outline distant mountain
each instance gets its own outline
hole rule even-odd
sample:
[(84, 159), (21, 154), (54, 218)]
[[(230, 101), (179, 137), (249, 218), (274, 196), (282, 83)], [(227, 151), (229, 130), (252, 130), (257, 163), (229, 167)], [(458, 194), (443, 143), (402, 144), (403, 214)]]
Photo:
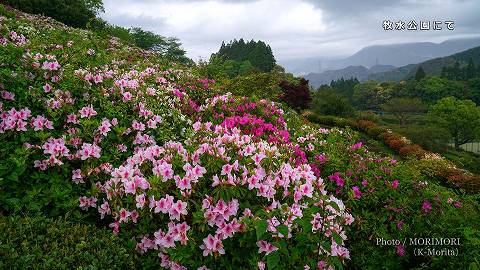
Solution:
[(326, 71), (319, 73), (311, 73), (303, 77), (309, 81), (310, 86), (316, 88), (324, 84), (330, 84), (331, 81), (341, 79), (341, 78), (348, 79), (355, 77), (359, 80), (363, 80), (371, 74), (381, 72), (385, 72), (395, 68), (394, 66), (386, 65), (374, 65), (369, 69), (363, 66), (349, 66), (345, 68), (337, 70), (332, 70)]
[(297, 75), (307, 74), (311, 72), (318, 72), (320, 68), (322, 71), (329, 70), (338, 70), (350, 66), (358, 66), (371, 67), (377, 64), (388, 65), (392, 65), (398, 67), (407, 65), (420, 63), (435, 58), (448, 56), (480, 45), (480, 36), (475, 38), (453, 39), (447, 40), (441, 43), (425, 42), (408, 43), (384, 45), (376, 45), (365, 47), (354, 54), (348, 57), (341, 59), (330, 59), (318, 57), (316, 58), (290, 60), (279, 63), (285, 67), (287, 71), (291, 72)]
[(353, 55), (343, 60), (345, 65), (363, 65), (369, 67), (377, 63), (388, 64), (388, 65), (401, 66), (423, 62), (430, 59), (447, 56), (480, 45), (480, 38), (473, 38), (469, 39), (454, 39), (445, 41), (440, 43), (424, 42), (399, 44), (370, 46), (362, 49)]
[(480, 46), (474, 48), (463, 51), (449, 56), (432, 59), (418, 64), (412, 64), (397, 68), (384, 72), (377, 73), (368, 75), (366, 79), (369, 80), (388, 81), (390, 80), (397, 81), (410, 78), (414, 76), (419, 66), (421, 65), (427, 75), (436, 76), (440, 75), (443, 67), (447, 67), (452, 66), (458, 61), (461, 66), (467, 64), (470, 58), (476, 65), (480, 65)]

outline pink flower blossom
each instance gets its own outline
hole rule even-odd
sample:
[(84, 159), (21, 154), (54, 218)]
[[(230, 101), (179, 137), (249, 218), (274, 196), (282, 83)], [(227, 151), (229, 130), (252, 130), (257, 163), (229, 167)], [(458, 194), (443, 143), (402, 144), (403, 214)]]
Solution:
[(266, 254), (267, 255), (277, 250), (278, 250), (278, 248), (271, 244), (267, 242), (262, 240), (257, 242), (257, 246), (259, 247), (258, 253), (260, 253), (265, 252)]
[(53, 122), (46, 119), (43, 115), (39, 115), (36, 117), (32, 118), (30, 125), (34, 128), (34, 131), (37, 131), (45, 129), (53, 129)]
[(355, 199), (360, 199), (362, 195), (362, 193), (359, 188), (358, 186), (353, 186), (352, 189), (353, 190)]
[(404, 222), (400, 220), (400, 221), (397, 222), (396, 226), (398, 230), (402, 230), (402, 228), (404, 224)]
[(188, 213), (186, 209), (187, 207), (187, 203), (179, 200), (177, 202), (173, 203), (172, 207), (169, 210), (170, 219), (175, 220), (180, 220), (180, 215), (187, 215)]
[(45, 93), (47, 93), (51, 92), (52, 88), (50, 84), (48, 84), (48, 83), (44, 85), (43, 88)]
[(127, 102), (131, 100), (132, 98), (132, 94), (129, 92), (125, 92), (121, 95), (123, 95), (123, 102)]
[(425, 214), (429, 212), (430, 212), (430, 211), (432, 208), (431, 203), (429, 201), (425, 200), (422, 205), (422, 210), (424, 214), (425, 212)]
[(111, 210), (109, 205), (107, 201), (104, 201), (100, 206), (99, 208), (98, 206), (98, 212), (99, 212), (101, 216), (101, 220), (102, 219), (107, 215), (111, 214)]
[(397, 255), (403, 257), (405, 254), (405, 247), (402, 245), (397, 245), (396, 247), (396, 251)]
[(106, 136), (109, 131), (111, 131), (110, 127), (112, 126), (109, 120), (108, 119), (104, 119), (101, 124), (98, 128), (99, 133), (103, 135), (104, 136)]
[(332, 241), (331, 250), (331, 256), (337, 256), (343, 258), (350, 259), (349, 252), (345, 247), (337, 245), (338, 244), (334, 241)]
[(392, 183), (392, 187), (393, 189), (397, 189), (399, 182), (398, 180), (394, 180)]
[(83, 196), (79, 198), (79, 205), (82, 210), (86, 210), (91, 207), (96, 207), (97, 198), (95, 197), (89, 197)]
[(15, 96), (15, 94), (10, 92), (5, 91), (1, 91), (1, 96), (3, 99), (13, 101)]
[(77, 184), (80, 183), (84, 183), (83, 179), (80, 168), (72, 171), (72, 181)]
[(127, 222), (129, 217), (130, 217), (131, 213), (127, 210), (124, 208), (122, 208), (119, 213), (119, 221), (120, 223), (125, 222)]
[(207, 256), (212, 254), (213, 253), (225, 254), (225, 250), (224, 250), (222, 241), (215, 236), (212, 236), (210, 233), (207, 237), (203, 239), (203, 243), (200, 247), (203, 251), (203, 256)]
[(259, 166), (261, 161), (267, 156), (263, 153), (261, 152), (256, 154), (252, 157), (252, 158), (256, 165)]
[(79, 112), (81, 116), (81, 118), (89, 118), (93, 116), (97, 115), (97, 112), (94, 110), (92, 105), (88, 106), (86, 106), (79, 110)]
[(97, 158), (101, 158), (100, 157), (101, 148), (95, 144), (83, 143), (82, 148), (78, 151), (81, 160), (85, 160), (91, 157)]
[(145, 194), (139, 194), (141, 195), (137, 195), (135, 199), (136, 203), (136, 207), (140, 209), (142, 209), (144, 207), (146, 200)]

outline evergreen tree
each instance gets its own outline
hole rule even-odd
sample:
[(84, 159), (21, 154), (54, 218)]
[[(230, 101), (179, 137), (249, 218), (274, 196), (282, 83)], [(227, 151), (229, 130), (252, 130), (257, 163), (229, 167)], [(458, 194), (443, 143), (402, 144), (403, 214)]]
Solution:
[(422, 79), (426, 76), (425, 72), (422, 67), (421, 65), (417, 70), (417, 71), (415, 75), (415, 79), (416, 81), (420, 81)]
[(476, 74), (476, 69), (472, 58), (470, 58), (468, 63), (465, 69), (465, 76), (464, 80), (468, 80), (474, 78)]
[(249, 61), (252, 66), (262, 71), (267, 72), (271, 71), (275, 67), (276, 61), (274, 57), (272, 52), (271, 47), (262, 41), (258, 41), (256, 42), (253, 40), (247, 42), (242, 38), (238, 40), (235, 39), (227, 44), (223, 42), (218, 52), (214, 54), (212, 54), (211, 59), (215, 58), (219, 58), (223, 61), (232, 60), (240, 63), (245, 61)]

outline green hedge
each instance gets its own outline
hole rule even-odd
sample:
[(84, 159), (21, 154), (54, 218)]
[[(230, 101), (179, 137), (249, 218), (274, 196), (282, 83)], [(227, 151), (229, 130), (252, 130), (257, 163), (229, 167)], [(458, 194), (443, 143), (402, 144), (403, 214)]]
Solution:
[(136, 255), (132, 248), (124, 246), (123, 242), (109, 231), (91, 225), (73, 224), (63, 219), (50, 219), (42, 217), (26, 218), (15, 216), (0, 217), (0, 269), (129, 269), (136, 268)]

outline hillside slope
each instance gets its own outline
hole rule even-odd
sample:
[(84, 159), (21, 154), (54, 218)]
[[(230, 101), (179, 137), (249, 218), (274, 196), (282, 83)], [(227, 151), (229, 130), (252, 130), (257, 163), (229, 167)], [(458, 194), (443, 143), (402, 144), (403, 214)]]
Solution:
[[(479, 221), (478, 206), (473, 198), (446, 187), (430, 175), (429, 164), (445, 166), (441, 158), (431, 157), (414, 164), (371, 152), (360, 140), (359, 134), (347, 128), (322, 128), (305, 120), (288, 107), (268, 100), (232, 94), (214, 81), (196, 76), (198, 70), (165, 60), (160, 55), (129, 46), (117, 39), (82, 30), (67, 27), (48, 18), (0, 9), (0, 141), (0, 213), (7, 216), (30, 215), (62, 218), (71, 222), (111, 229), (113, 238), (118, 239), (140, 258), (137, 263), (124, 263), (132, 268), (159, 269), (253, 269), (258, 268), (285, 269), (326, 267), (360, 269), (431, 267), (437, 269), (447, 264), (458, 270), (474, 263), (479, 251), (475, 247)], [(416, 259), (413, 246), (378, 245), (374, 239), (401, 239), (426, 233), (431, 237), (457, 237), (462, 243), (456, 257), (431, 257)], [(76, 261), (85, 262), (81, 267), (96, 269), (104, 265), (85, 259), (122, 249), (97, 248), (99, 243), (82, 239), (73, 250), (84, 250), (65, 258), (54, 256), (67, 268), (77, 268)], [(67, 242), (62, 237), (40, 241), (22, 242), (24, 258), (34, 259), (40, 247), (61, 246), (49, 240)], [(1, 247), (0, 268), (22, 268), (12, 245), (7, 243)], [(39, 269), (52, 265), (51, 257), (42, 257), (34, 262)], [(23, 231), (8, 229), (9, 239), (24, 239)], [(110, 258), (124, 259), (112, 253)], [(57, 255), (63, 251), (51, 249)], [(93, 243), (97, 246), (82, 249)], [(69, 241), (76, 242), (66, 233)]]
[(473, 48), (448, 56), (439, 58), (432, 59), (418, 64), (413, 64), (394, 69), (384, 72), (372, 74), (367, 77), (367, 79), (382, 81), (386, 81), (390, 80), (397, 81), (413, 77), (415, 74), (419, 66), (423, 66), (422, 67), (427, 75), (435, 76), (439, 76), (443, 67), (452, 67), (457, 61), (462, 66), (466, 65), (471, 58), (476, 65), (480, 65), (480, 46)]
[(386, 65), (375, 65), (370, 68), (367, 68), (363, 66), (349, 66), (343, 69), (337, 70), (333, 70), (325, 71), (321, 73), (311, 73), (304, 76), (305, 79), (309, 80), (309, 85), (316, 88), (321, 85), (328, 84), (333, 80), (337, 80), (343, 78), (345, 79), (356, 78), (361, 81), (366, 79), (370, 74), (387, 72), (395, 68), (394, 66)]

